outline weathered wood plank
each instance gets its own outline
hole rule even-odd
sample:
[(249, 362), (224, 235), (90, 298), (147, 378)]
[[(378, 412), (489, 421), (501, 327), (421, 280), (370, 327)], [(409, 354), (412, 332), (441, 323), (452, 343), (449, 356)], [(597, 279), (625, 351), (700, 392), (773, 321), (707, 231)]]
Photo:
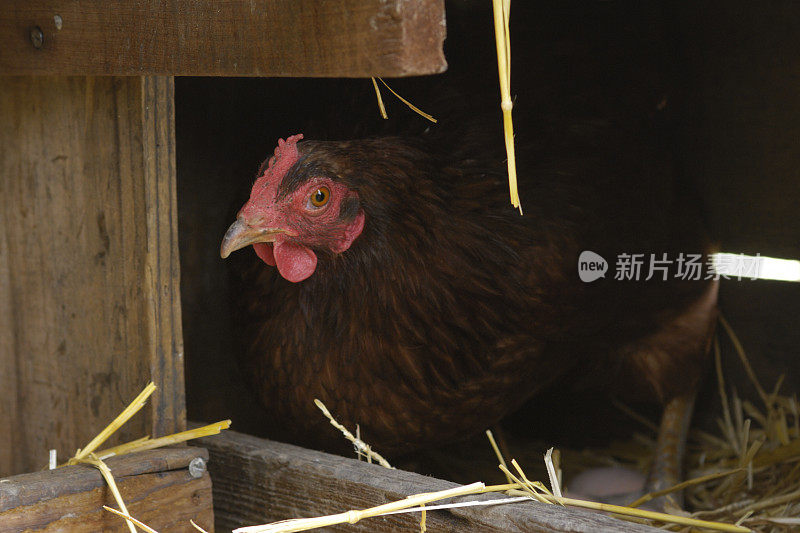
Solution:
[[(310, 517), (369, 507), (404, 498), (412, 494), (442, 490), (454, 487), (453, 483), (408, 472), (386, 469), (376, 465), (227, 431), (221, 435), (198, 440), (198, 444), (210, 449), (209, 470), (213, 480), (215, 512), (218, 530), (225, 531), (236, 527), (291, 518)], [(458, 509), (447, 511), (431, 511), (427, 517), (428, 531), (444, 532), (483, 531), (490, 532), (591, 532), (616, 531), (649, 532), (657, 529), (617, 520), (607, 516), (577, 509), (532, 503), (491, 507)], [(356, 524), (333, 527), (330, 531), (356, 532), (393, 531), (419, 531), (419, 515), (393, 515), (363, 521)], [(488, 499), (500, 496), (485, 495), (471, 498)]]
[[(55, 471), (46, 470), (3, 478), (0, 482), (0, 513), (17, 507), (32, 505), (44, 499), (52, 499), (71, 494), (87, 491), (105, 484), (98, 469), (82, 465), (61, 467)], [(110, 458), (105, 461), (116, 478), (176, 470), (186, 469), (194, 458), (208, 459), (208, 452), (204, 448), (183, 446), (151, 450)]]
[(178, 290), (178, 257), (176, 233), (174, 133), (170, 78), (0, 77), (0, 389), (0, 417), (10, 430), (0, 435), (0, 475), (34, 471), (46, 464), (48, 449), (55, 448), (63, 458), (85, 444), (132, 400), (152, 378), (159, 387), (153, 402), (120, 430), (114, 439), (120, 441), (181, 430), (184, 426), (182, 350)]
[(144, 281), (146, 285), (146, 318), (148, 322), (150, 366), (151, 377), (159, 387), (151, 398), (151, 408), (155, 414), (152, 419), (152, 433), (159, 436), (186, 429), (183, 346), (180, 292), (180, 270), (178, 248), (177, 211), (177, 178), (175, 144), (174, 93), (174, 78), (166, 76), (149, 76), (141, 79), (143, 95), (142, 101), (142, 149), (147, 237), (146, 241)]
[(444, 0), (269, 0), (257, 2), (246, 0), (190, 0), (115, 2), (92, 0), (65, 2), (57, 0), (18, 0), (7, 4), (0, 11), (0, 74), (123, 75), (305, 76), (320, 77), (408, 76), (442, 72), (446, 67), (442, 47), (445, 34)]
[[(0, 532), (34, 531), (53, 532), (60, 531), (81, 532), (108, 531), (128, 531), (123, 520), (102, 509), (102, 505), (117, 506), (111, 493), (98, 470), (85, 464), (53, 470), (21, 475), (0, 480)], [(189, 471), (188, 464), (196, 458), (207, 459), (208, 455), (204, 449), (183, 447), (148, 451), (107, 460), (128, 509), (132, 515), (160, 532), (183, 532), (194, 531), (188, 520), (193, 519), (202, 526), (213, 527), (213, 513), (209, 472)]]

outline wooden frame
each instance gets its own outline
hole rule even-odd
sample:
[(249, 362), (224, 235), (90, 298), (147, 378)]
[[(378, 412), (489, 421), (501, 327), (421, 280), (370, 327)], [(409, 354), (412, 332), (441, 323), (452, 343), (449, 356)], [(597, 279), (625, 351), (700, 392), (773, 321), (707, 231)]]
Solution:
[[(213, 515), (210, 478), (205, 466), (208, 455), (204, 448), (185, 447), (147, 451), (108, 459), (107, 461), (130, 514), (161, 533), (184, 531), (195, 531), (188, 522), (191, 518), (209, 531), (213, 530)], [(38, 531), (43, 532), (68, 531), (77, 533), (102, 531), (123, 533), (129, 531), (125, 521), (103, 509), (103, 504), (117, 509), (117, 505), (98, 469), (88, 465), (76, 465), (53, 470), (20, 475), (0, 480), (0, 531)]]
[[(313, 517), (379, 505), (404, 498), (413, 494), (443, 490), (455, 487), (454, 483), (404, 471), (387, 469), (377, 465), (258, 438), (226, 430), (220, 435), (201, 439), (197, 442), (208, 449), (210, 454), (209, 469), (214, 481), (213, 490), (217, 527), (223, 530), (292, 518)], [(505, 533), (550, 532), (593, 533), (611, 531), (642, 532), (658, 532), (656, 528), (618, 520), (599, 513), (532, 502), (489, 507), (467, 508), (429, 512), (426, 519), (428, 530), (443, 533), (457, 533), (472, 531)], [(398, 514), (335, 527), (326, 530), (349, 532), (404, 531), (419, 531), (419, 514)], [(491, 499), (500, 497), (495, 494), (469, 498)]]
[(259, 1), (175, 0), (167, 3), (151, 0), (111, 3), (100, 0), (61, 1), (57, 0), (15, 0), (0, 12), (0, 74), (117, 75), (182, 75), (336, 77), (405, 76), (438, 73), (447, 68), (441, 47), (445, 36), (444, 0), (271, 0)]
[(115, 438), (128, 441), (149, 434), (157, 436), (185, 429), (185, 418), (175, 180), (173, 77), (4, 77), (0, 79), (0, 333), (0, 418), (8, 429), (0, 435), (0, 476), (40, 469), (47, 461), (47, 449), (56, 448), (63, 459), (85, 444), (127, 405), (151, 379), (158, 387), (146, 410), (122, 429)]

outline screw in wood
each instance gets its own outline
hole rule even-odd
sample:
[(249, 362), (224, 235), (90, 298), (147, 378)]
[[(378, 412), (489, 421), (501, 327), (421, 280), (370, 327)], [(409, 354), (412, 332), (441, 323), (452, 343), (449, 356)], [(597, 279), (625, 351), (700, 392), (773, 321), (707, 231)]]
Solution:
[(30, 38), (31, 42), (36, 49), (41, 49), (43, 45), (44, 37), (43, 33), (40, 27), (35, 26), (30, 29)]
[(193, 478), (197, 478), (201, 477), (206, 470), (206, 461), (202, 458), (196, 456), (189, 464), (189, 473)]

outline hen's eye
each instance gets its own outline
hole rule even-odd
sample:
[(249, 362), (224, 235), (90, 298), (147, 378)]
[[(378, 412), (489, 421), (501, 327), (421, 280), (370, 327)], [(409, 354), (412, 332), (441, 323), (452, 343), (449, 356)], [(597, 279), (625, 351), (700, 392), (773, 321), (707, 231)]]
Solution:
[(310, 203), (315, 207), (321, 207), (325, 205), (329, 200), (330, 196), (330, 190), (326, 187), (321, 187), (311, 194), (310, 199)]

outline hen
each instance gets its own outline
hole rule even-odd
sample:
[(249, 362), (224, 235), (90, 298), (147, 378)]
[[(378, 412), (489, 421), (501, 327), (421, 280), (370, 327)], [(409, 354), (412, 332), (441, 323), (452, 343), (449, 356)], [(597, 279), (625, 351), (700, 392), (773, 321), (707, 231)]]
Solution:
[[(509, 207), (502, 140), (492, 120), (490, 128), (470, 124), (409, 137), (382, 137), (340, 142), (305, 140), (299, 134), (280, 142), (273, 155), (262, 165), (248, 200), (223, 238), (221, 256), (250, 245), (261, 260), (244, 272), (239, 301), (241, 334), (247, 345), (241, 362), (272, 419), (272, 435), (319, 447), (335, 447), (339, 439), (312, 403), (319, 397), (348, 428), (359, 424), (363, 438), (382, 451), (406, 451), (464, 438), (491, 425), (554, 382), (567, 382), (576, 387), (615, 387), (623, 396), (648, 397), (673, 407), (672, 418), (683, 416), (701, 373), (715, 316), (716, 286), (710, 281), (663, 280), (659, 271), (647, 282), (647, 262), (639, 280), (615, 280), (617, 255), (643, 253), (645, 258), (707, 252), (700, 221), (675, 183), (668, 165), (653, 153), (639, 133), (604, 120), (520, 121), (517, 144), (524, 217)], [(584, 250), (594, 251), (610, 263), (606, 277), (587, 284), (578, 277), (578, 256)], [(667, 445), (679, 445), (680, 437), (666, 436)]]

